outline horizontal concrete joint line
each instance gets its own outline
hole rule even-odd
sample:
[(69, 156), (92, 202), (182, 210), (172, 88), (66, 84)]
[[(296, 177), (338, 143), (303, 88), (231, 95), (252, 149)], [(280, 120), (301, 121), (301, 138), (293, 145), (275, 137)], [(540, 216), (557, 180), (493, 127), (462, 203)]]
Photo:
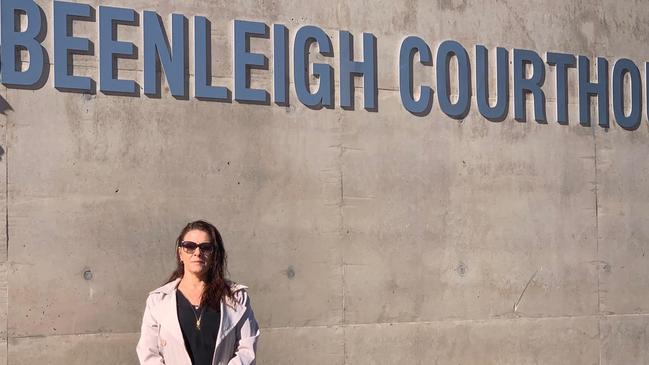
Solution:
[[(427, 321), (389, 322), (363, 323), (351, 323), (342, 325), (338, 324), (326, 325), (288, 326), (264, 327), (260, 327), (263, 336), (263, 330), (307, 329), (329, 329), (367, 327), (369, 326), (418, 325), (449, 323), (461, 324), (462, 323), (484, 323), (500, 321), (548, 320), (593, 318), (593, 319), (616, 318), (649, 317), (649, 313), (625, 313), (623, 314), (612, 314), (590, 315), (535, 317), (527, 317), (519, 316), (512, 318), (463, 319), (454, 319)], [(42, 335), (8, 336), (5, 340), (18, 339), (41, 338), (49, 337), (90, 336), (133, 335), (139, 335), (139, 332), (103, 332), (56, 334)]]
[(141, 333), (139, 332), (104, 332), (82, 333), (68, 333), (43, 335), (9, 336), (7, 340), (16, 339), (31, 339), (35, 338), (58, 337), (85, 337), (83, 336), (91, 337), (95, 337), (117, 335), (138, 335)]
[(377, 198), (374, 196), (355, 196), (345, 195), (346, 200), (347, 199), (358, 200), (372, 200)]
[(526, 317), (522, 316), (481, 319), (452, 319), (444, 320), (422, 321), (387, 322), (365, 323), (350, 323), (342, 325), (337, 324), (327, 325), (292, 326), (262, 327), (260, 329), (276, 330), (293, 329), (317, 329), (340, 328), (350, 328), (387, 325), (391, 326), (396, 325), (419, 325), (449, 323), (484, 323), (500, 321), (548, 320), (573, 319), (582, 319), (589, 318), (598, 319), (622, 317), (620, 318), (635, 317), (642, 317), (649, 316), (649, 313), (641, 313), (639, 314), (609, 314), (593, 315), (571, 316), (532, 317)]

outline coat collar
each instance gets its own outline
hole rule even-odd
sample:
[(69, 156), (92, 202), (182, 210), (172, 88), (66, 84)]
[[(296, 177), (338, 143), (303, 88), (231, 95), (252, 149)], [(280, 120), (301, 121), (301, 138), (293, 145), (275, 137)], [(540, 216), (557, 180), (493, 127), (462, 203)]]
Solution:
[[(178, 278), (150, 292), (151, 293), (159, 293), (170, 294), (175, 293), (179, 284), (181, 278)], [(248, 287), (244, 285), (235, 283), (233, 283), (232, 286), (232, 292), (236, 292), (243, 289), (247, 289)]]

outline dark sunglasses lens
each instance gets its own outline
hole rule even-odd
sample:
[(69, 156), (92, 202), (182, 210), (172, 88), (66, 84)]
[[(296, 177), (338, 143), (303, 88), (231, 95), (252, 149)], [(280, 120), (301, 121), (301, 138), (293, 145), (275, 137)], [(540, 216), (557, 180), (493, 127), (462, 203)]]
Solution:
[(185, 250), (187, 252), (192, 252), (199, 246), (195, 243), (190, 241), (184, 241), (186, 242), (182, 242), (181, 245)]
[(200, 249), (202, 252), (211, 253), (214, 249), (214, 245), (210, 243), (204, 243), (200, 245), (199, 244)]

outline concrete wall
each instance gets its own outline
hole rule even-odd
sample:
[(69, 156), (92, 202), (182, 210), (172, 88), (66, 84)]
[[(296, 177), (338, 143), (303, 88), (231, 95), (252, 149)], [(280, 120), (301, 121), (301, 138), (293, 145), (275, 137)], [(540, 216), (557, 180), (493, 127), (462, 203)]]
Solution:
[[(549, 124), (514, 122), (511, 101), (508, 119), (495, 124), (478, 115), (474, 97), (470, 114), (461, 122), (445, 117), (435, 101), (431, 114), (417, 118), (404, 110), (399, 99), (396, 61), (401, 38), (417, 34), (434, 47), (445, 39), (459, 40), (472, 53), (475, 44), (608, 57), (610, 61), (627, 56), (641, 66), (649, 57), (649, 6), (641, 1), (404, 1), (246, 1), (238, 2), (113, 0), (104, 4), (158, 11), (166, 21), (170, 11), (211, 18), (215, 45), (214, 82), (232, 88), (231, 21), (236, 18), (287, 24), (292, 35), (301, 25), (312, 24), (328, 30), (337, 46), (337, 29), (376, 34), (379, 50), (379, 110), (375, 114), (361, 109), (361, 91), (356, 90), (356, 110), (309, 110), (292, 94), (289, 108), (173, 99), (166, 90), (160, 99), (65, 93), (53, 89), (53, 71), (41, 90), (1, 89), (0, 222), (8, 222), (0, 232), (0, 274), (0, 364), (136, 364), (135, 347), (147, 292), (161, 284), (173, 267), (173, 240), (186, 221), (204, 217), (221, 228), (229, 255), (231, 277), (250, 286), (255, 312), (262, 327), (259, 364), (649, 364), (649, 162), (649, 125), (644, 116), (641, 127), (632, 133), (619, 128), (581, 127), (577, 122), (576, 71), (571, 71), (570, 125), (559, 125), (554, 121), (553, 74), (547, 76)], [(97, 56), (75, 56), (75, 73), (97, 77)], [(141, 59), (120, 62), (120, 77), (143, 80)], [(255, 70), (252, 84), (271, 89), (271, 72)], [(120, 38), (141, 44), (141, 28), (120, 28)], [(78, 25), (74, 33), (97, 39), (96, 24)], [(255, 40), (251, 47), (272, 57), (270, 40)], [(52, 19), (51, 1), (40, 0), (47, 19)], [(51, 23), (44, 45), (52, 53)], [(416, 71), (420, 81), (433, 73), (422, 68)]]

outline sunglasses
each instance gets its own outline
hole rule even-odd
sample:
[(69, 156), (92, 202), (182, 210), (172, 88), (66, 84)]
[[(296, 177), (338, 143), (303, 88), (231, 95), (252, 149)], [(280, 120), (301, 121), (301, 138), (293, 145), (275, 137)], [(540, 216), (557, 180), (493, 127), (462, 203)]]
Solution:
[(182, 247), (185, 252), (189, 254), (193, 254), (196, 249), (199, 248), (202, 253), (210, 254), (214, 251), (215, 245), (211, 242), (207, 242), (199, 244), (196, 243), (192, 241), (184, 241), (180, 243), (180, 247)]

